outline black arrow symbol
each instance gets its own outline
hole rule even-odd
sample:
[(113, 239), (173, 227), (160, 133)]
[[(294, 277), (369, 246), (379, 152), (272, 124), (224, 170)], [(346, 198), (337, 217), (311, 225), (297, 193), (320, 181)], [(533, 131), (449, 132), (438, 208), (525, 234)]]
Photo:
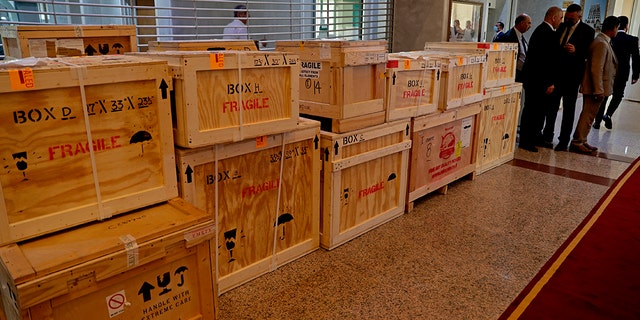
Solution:
[(88, 45), (85, 49), (85, 53), (89, 56), (92, 56), (98, 51), (94, 49), (92, 45)]
[(409, 124), (407, 124), (406, 129), (406, 134), (404, 135), (408, 136), (409, 134), (409, 128), (410, 130)]
[(440, 71), (438, 68), (437, 75), (437, 80), (439, 80), (440, 75)]
[(159, 89), (160, 87), (162, 94), (162, 99), (167, 99), (167, 92), (168, 86), (164, 79), (162, 79)]
[(329, 152), (328, 148), (325, 148), (325, 161), (329, 161)]
[(395, 85), (396, 83), (396, 74), (394, 71), (392, 78), (392, 85)]
[(319, 145), (319, 139), (317, 135), (316, 134), (314, 141), (314, 145), (316, 150), (318, 149)]
[(186, 170), (185, 173), (187, 176), (187, 183), (192, 183), (192, 177), (193, 169), (188, 165)]
[(335, 155), (338, 155), (339, 145), (337, 141), (336, 141), (334, 145)]
[(151, 290), (155, 288), (154, 286), (145, 281), (141, 287), (138, 292), (138, 295), (142, 294), (143, 296), (143, 301), (145, 302), (151, 300)]

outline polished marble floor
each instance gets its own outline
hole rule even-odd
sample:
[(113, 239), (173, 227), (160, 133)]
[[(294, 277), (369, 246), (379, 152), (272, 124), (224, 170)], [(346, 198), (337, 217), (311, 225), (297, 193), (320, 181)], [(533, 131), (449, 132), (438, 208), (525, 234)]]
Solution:
[(542, 149), (537, 154), (517, 149), (515, 160), (479, 175), (473, 180), (461, 180), (450, 185), (447, 195), (431, 194), (417, 201), (413, 211), (389, 222), (331, 251), (319, 250), (219, 296), (219, 319), (496, 319), (594, 206), (610, 185), (640, 153), (640, 103), (625, 100), (613, 117), (614, 129), (591, 130), (588, 142), (600, 148), (598, 156), (592, 156)]

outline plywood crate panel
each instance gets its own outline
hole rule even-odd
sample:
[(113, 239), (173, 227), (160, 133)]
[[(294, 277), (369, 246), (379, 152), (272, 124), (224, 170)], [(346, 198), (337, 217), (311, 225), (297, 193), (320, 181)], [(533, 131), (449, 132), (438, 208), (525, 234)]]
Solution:
[(387, 121), (391, 121), (401, 119), (415, 117), (436, 112), (438, 109), (438, 96), (440, 88), (440, 60), (431, 60), (425, 57), (419, 52), (402, 52), (390, 54), (387, 64), (386, 79), (387, 92), (385, 96), (385, 107), (387, 111)]
[(42, 59), (39, 66), (27, 67), (12, 65), (0, 70), (0, 98), (3, 104), (0, 113), (0, 160), (2, 164), (0, 174), (0, 244), (9, 243), (30, 238), (84, 223), (105, 218), (176, 197), (178, 193), (177, 188), (169, 97), (166, 89), (171, 82), (165, 62), (120, 55), (89, 57)]
[(477, 152), (477, 165), (476, 172), (481, 173), (512, 160), (514, 156), (522, 86), (519, 82), (511, 85), (494, 88), (486, 89), (479, 118), (479, 146)]
[(174, 135), (176, 145), (192, 148), (253, 138), (265, 135), (285, 132), (296, 127), (299, 115), (297, 78), (300, 64), (296, 55), (285, 53), (246, 51), (218, 51), (214, 52), (192, 51), (182, 52), (154, 52), (138, 53), (138, 55), (167, 61), (173, 74), (174, 96)]
[(480, 102), (437, 114), (423, 116), (413, 119), (413, 128), (412, 137), (413, 143), (411, 153), (408, 201), (412, 202), (421, 197), (469, 174), (474, 172), (476, 164), (475, 158), (478, 121), (477, 117), (481, 107)]
[(128, 214), (44, 237), (0, 248), (0, 277), (2, 281), (2, 305), (8, 319), (163, 319), (215, 319), (217, 307), (211, 252), (214, 248), (212, 242), (216, 229), (211, 216), (178, 198), (166, 202), (134, 211)]
[(149, 41), (148, 46), (148, 51), (204, 51), (227, 50), (258, 51), (255, 41), (245, 40), (174, 40), (172, 41)]
[(323, 40), (307, 40), (303, 41), (276, 41), (276, 51), (290, 52), (299, 55), (301, 62), (301, 71), (299, 75), (300, 107), (300, 113), (334, 119), (344, 119), (384, 111), (385, 78), (384, 76), (387, 59), (386, 41), (377, 40), (363, 41)]
[(319, 190), (320, 186), (319, 125), (316, 121), (301, 119), (299, 126), (294, 130), (286, 133), (266, 136), (258, 139), (194, 149), (177, 149), (181, 196), (217, 218), (218, 230), (217, 242), (218, 250), (218, 281), (220, 294), (227, 291), (319, 248)]
[(138, 51), (136, 39), (136, 29), (134, 25), (34, 25), (30, 26), (22, 25), (20, 26), (4, 26), (0, 28), (5, 56), (15, 58), (39, 57), (86, 56), (122, 54), (126, 52)]
[(486, 55), (486, 66), (483, 70), (486, 80), (484, 84), (486, 88), (496, 87), (504, 85), (508, 85), (514, 83), (515, 79), (518, 47), (518, 43), (499, 43), (477, 42), (427, 42), (425, 45), (425, 50), (448, 50), (453, 52), (468, 53), (481, 53)]
[(439, 110), (444, 111), (481, 101), (483, 96), (483, 90), (485, 86), (485, 81), (486, 55), (478, 53), (457, 53), (449, 51), (425, 50), (422, 54), (426, 57), (432, 59), (439, 59), (441, 62), (441, 73), (439, 99), (438, 106)]
[(404, 213), (406, 196), (408, 162), (410, 145), (410, 120), (397, 121), (355, 131), (345, 134), (339, 134), (322, 131), (321, 138), (323, 164), (322, 175), (321, 246), (327, 249), (332, 249)]

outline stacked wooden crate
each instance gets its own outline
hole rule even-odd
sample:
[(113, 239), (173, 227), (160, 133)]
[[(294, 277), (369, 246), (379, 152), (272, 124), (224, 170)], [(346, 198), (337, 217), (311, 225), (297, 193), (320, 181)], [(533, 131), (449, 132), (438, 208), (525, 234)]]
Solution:
[(482, 53), (487, 57), (487, 65), (485, 69), (485, 81), (483, 89), (482, 108), (479, 121), (480, 131), (478, 137), (479, 145), (477, 151), (477, 173), (482, 173), (514, 159), (514, 155), (522, 87), (520, 83), (515, 83), (515, 77), (518, 47), (518, 43), (427, 43), (424, 49), (440, 50), (447, 49), (459, 53), (467, 53), (471, 52)]
[(306, 41), (276, 41), (276, 51), (295, 53), (300, 57), (301, 65), (301, 70), (299, 75), (300, 113), (321, 121), (323, 130), (339, 133), (344, 133), (368, 127), (385, 122), (384, 96), (385, 92), (385, 68), (387, 60), (387, 54), (386, 41), (304, 40)]
[(319, 205), (320, 169), (319, 142), (320, 122), (299, 118), (297, 77), (300, 71), (299, 59), (296, 54), (277, 52), (237, 51), (167, 51), (139, 53), (139, 55), (167, 61), (171, 70), (174, 90), (172, 94), (175, 137), (180, 193), (185, 200), (206, 211), (215, 219), (218, 226), (215, 270), (219, 292), (223, 293), (319, 248)]
[(110, 55), (137, 51), (136, 28), (132, 25), (41, 25), (25, 26), (0, 26), (0, 30), (5, 57), (17, 59), (31, 57), (41, 58), (46, 57), (77, 56)]
[(258, 49), (255, 42), (250, 40), (170, 40), (165, 41), (148, 41), (148, 51), (152, 52), (159, 51), (217, 51), (230, 50), (253, 51), (257, 51)]
[(214, 319), (216, 311), (216, 298), (210, 253), (214, 248), (210, 240), (216, 227), (208, 214), (176, 198), (177, 190), (174, 152), (168, 91), (171, 83), (166, 62), (122, 55), (70, 58), (38, 59), (36, 65), (24, 66), (21, 59), (0, 67), (0, 96), (4, 102), (0, 117), (0, 142), (3, 146), (0, 198), (0, 247), (3, 310), (7, 319), (140, 318), (150, 315), (162, 319), (184, 316)]

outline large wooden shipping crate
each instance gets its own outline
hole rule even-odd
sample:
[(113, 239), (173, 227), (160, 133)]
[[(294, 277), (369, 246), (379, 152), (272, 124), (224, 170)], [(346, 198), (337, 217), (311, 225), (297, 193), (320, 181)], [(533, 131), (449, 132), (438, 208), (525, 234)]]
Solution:
[(149, 41), (148, 46), (148, 51), (219, 51), (230, 50), (253, 51), (257, 51), (258, 49), (255, 42), (250, 40), (173, 40), (171, 41)]
[(402, 52), (389, 54), (387, 65), (386, 78), (386, 84), (387, 92), (385, 96), (385, 107), (387, 111), (387, 121), (390, 121), (414, 117), (429, 114), (438, 111), (438, 96), (440, 88), (440, 60), (431, 60), (425, 57), (419, 52)]
[(381, 40), (359, 41), (329, 40), (307, 40), (303, 41), (276, 41), (276, 51), (290, 52), (299, 55), (301, 63), (301, 70), (299, 74), (300, 108), (301, 113), (340, 121), (334, 121), (334, 132), (340, 132), (357, 127), (358, 120), (364, 117), (369, 125), (372, 115), (376, 115), (376, 125), (384, 122), (385, 69), (387, 60), (387, 42)]
[(320, 124), (315, 121), (302, 119), (298, 127), (290, 132), (262, 137), (258, 139), (194, 149), (177, 149), (181, 194), (183, 198), (209, 213), (217, 219), (218, 230), (217, 243), (218, 279), (219, 293), (225, 292), (319, 248), (320, 172), (319, 138)]
[(170, 82), (166, 62), (121, 55), (71, 58), (41, 59), (39, 66), (23, 67), (16, 64), (5, 65), (0, 71), (0, 97), (2, 104), (0, 111), (0, 163), (0, 243), (4, 244), (34, 237), (83, 223), (108, 217), (176, 197), (178, 193), (177, 188), (169, 96), (166, 88)]
[(219, 51), (213, 52), (193, 51), (181, 52), (144, 52), (137, 55), (168, 61), (173, 78), (174, 94), (173, 102), (175, 143), (180, 146), (192, 148), (259, 137), (264, 135), (284, 132), (296, 128), (299, 116), (299, 91), (296, 85), (300, 64), (296, 55), (286, 53), (247, 51)]
[(136, 29), (135, 25), (36, 25), (30, 26), (23, 25), (19, 26), (2, 26), (0, 30), (5, 56), (20, 59), (18, 58), (36, 57), (40, 58), (47, 57), (76, 56), (111, 55), (137, 51)]
[(409, 153), (411, 147), (410, 130), (410, 121), (406, 119), (384, 124), (343, 134), (339, 134), (323, 131), (321, 135), (322, 156), (323, 160), (322, 187), (321, 234), (320, 244), (323, 248), (332, 249), (392, 219), (402, 215), (405, 209)]
[(408, 199), (410, 203), (427, 194), (465, 176), (475, 172), (476, 163), (475, 159), (477, 144), (478, 117), (481, 107), (480, 102), (437, 114), (423, 116), (413, 119), (413, 128), (412, 137), (413, 143), (411, 153)]
[(499, 43), (477, 42), (427, 42), (425, 45), (425, 50), (449, 50), (455, 53), (483, 53), (486, 57), (486, 65), (483, 69), (485, 80), (484, 84), (485, 88), (497, 87), (504, 85), (509, 85), (515, 81), (515, 76), (517, 60), (518, 47), (518, 43)]
[(438, 106), (439, 110), (444, 111), (481, 101), (483, 97), (483, 90), (485, 86), (485, 69), (486, 55), (479, 53), (457, 53), (449, 51), (426, 50), (421, 53), (426, 57), (432, 59), (439, 59), (441, 62), (441, 71), (439, 101)]
[(514, 158), (515, 146), (522, 88), (522, 84), (518, 83), (514, 84), (485, 90), (485, 97), (482, 102), (482, 108), (479, 119), (479, 146), (477, 152), (477, 165), (476, 172), (481, 173), (505, 163)]
[(23, 319), (97, 319), (215, 319), (217, 311), (217, 295), (212, 270), (211, 250), (215, 250), (212, 241), (216, 229), (211, 216), (178, 198), (166, 202), (134, 211), (128, 214), (44, 237), (0, 248), (0, 278), (2, 282), (2, 304), (8, 320)]

